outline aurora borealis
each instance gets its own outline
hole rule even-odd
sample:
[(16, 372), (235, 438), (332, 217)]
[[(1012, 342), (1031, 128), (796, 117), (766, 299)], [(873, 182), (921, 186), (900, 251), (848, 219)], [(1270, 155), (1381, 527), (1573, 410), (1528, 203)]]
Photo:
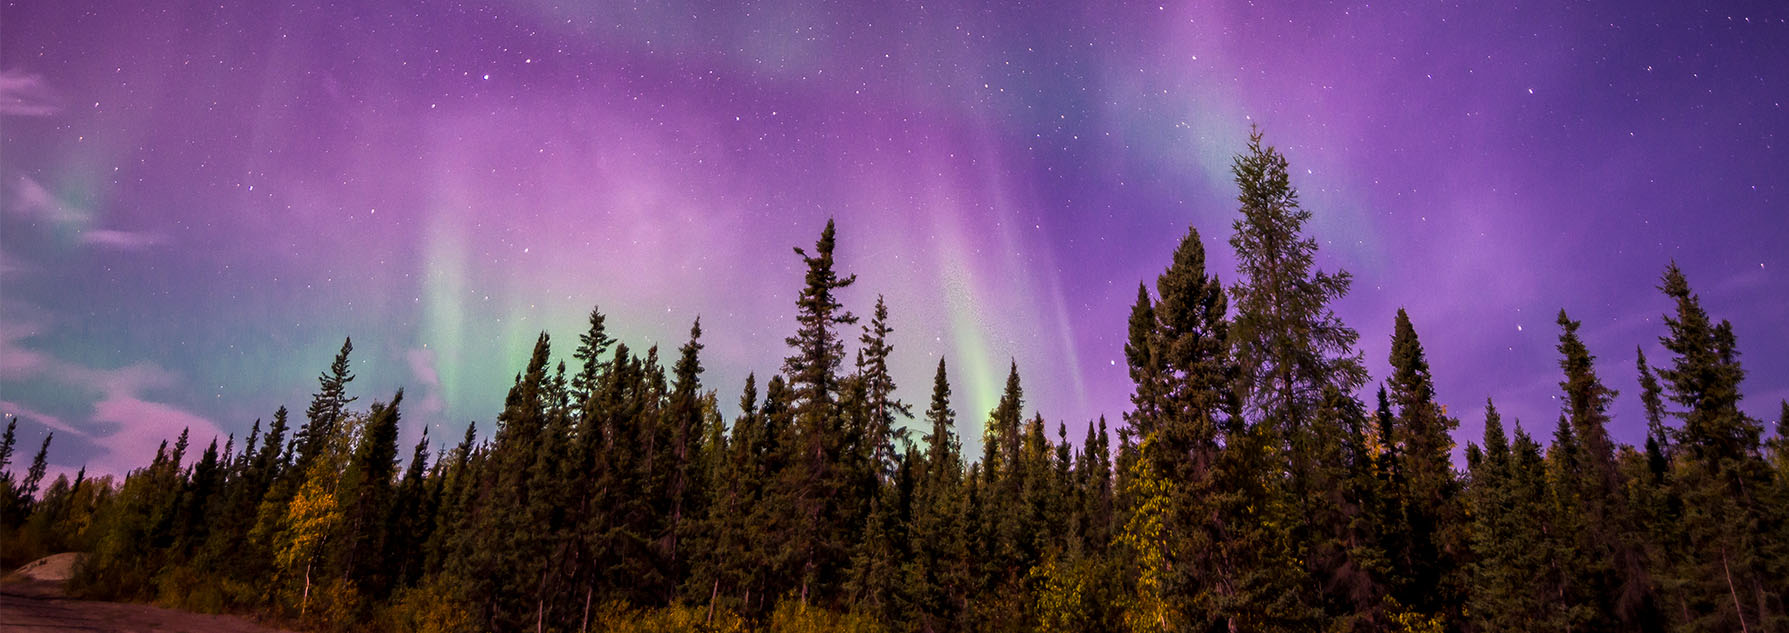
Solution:
[(774, 372), (785, 353), (801, 271), (789, 247), (811, 244), (829, 216), (839, 221), (841, 270), (860, 277), (843, 299), (861, 316), (884, 294), (895, 326), (895, 374), (907, 402), (923, 402), (934, 362), (948, 359), (963, 425), (979, 427), (1012, 358), (1025, 379), (1028, 408), (1079, 431), (1101, 413), (1115, 424), (1130, 405), (1121, 345), (1136, 284), (1159, 273), (1189, 223), (1202, 233), (1222, 279), (1233, 282), (1228, 238), (1236, 207), (1227, 167), (1254, 122), (1289, 156), (1325, 269), (1353, 272), (1355, 289), (1337, 310), (1359, 333), (1369, 368), (1383, 376), (1394, 310), (1409, 308), (1463, 441), (1477, 437), (1485, 397), (1532, 430), (1549, 428), (1558, 412), (1554, 314), (1563, 307), (1579, 320), (1605, 382), (1620, 391), (1611, 432), (1625, 443), (1644, 437), (1633, 377), (1636, 344), (1659, 364), (1666, 299), (1653, 288), (1668, 261), (1677, 260), (1714, 317), (1732, 320), (1749, 374), (1743, 408), (1768, 421), (1789, 392), (1789, 204), (1789, 8), (1779, 3), (1385, 3), (547, 3), (227, 2), (217, 5), (34, 1), (6, 3), (0, 21), (0, 408), (20, 418), (23, 447), (55, 429), (52, 466), (116, 472), (147, 461), (158, 441), (189, 425), (200, 442), (302, 404), (344, 336), (355, 338), (354, 391), (364, 405), (404, 386), (406, 441), (426, 423), (445, 442), (474, 419), (486, 430), (539, 330), (568, 358), (589, 307), (600, 304), (614, 333), (631, 347), (680, 342), (697, 315), (705, 328), (704, 383), (731, 406), (748, 371)]

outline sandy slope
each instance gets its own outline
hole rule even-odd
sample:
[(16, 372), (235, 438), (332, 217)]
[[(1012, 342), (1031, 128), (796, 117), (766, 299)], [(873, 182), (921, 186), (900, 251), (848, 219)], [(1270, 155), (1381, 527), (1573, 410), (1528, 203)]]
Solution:
[(13, 572), (24, 579), (40, 581), (64, 582), (72, 578), (74, 565), (80, 561), (84, 554), (70, 552), (51, 555), (23, 565)]

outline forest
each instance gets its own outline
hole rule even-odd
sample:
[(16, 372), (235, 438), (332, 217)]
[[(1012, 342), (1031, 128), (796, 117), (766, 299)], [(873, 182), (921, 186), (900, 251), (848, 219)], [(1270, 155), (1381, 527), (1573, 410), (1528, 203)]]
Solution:
[[(1255, 133), (1232, 164), (1238, 210), (1230, 230), (1240, 278), (1224, 284), (1209, 270), (1198, 230), (1190, 226), (1157, 278), (1139, 283), (1123, 351), (1135, 389), (1123, 419), (1091, 421), (1083, 438), (1031, 411), (1016, 363), (992, 411), (956, 411), (946, 364), (940, 359), (927, 402), (901, 402), (890, 374), (889, 307), (879, 299), (862, 320), (838, 298), (857, 278), (835, 268), (833, 223), (797, 254), (805, 270), (784, 363), (725, 395), (703, 382), (701, 320), (676, 350), (634, 349), (612, 337), (598, 308), (572, 344), (541, 334), (494, 422), (399, 446), (405, 393), (355, 394), (346, 340), (300, 416), (281, 407), (243, 438), (169, 438), (151, 462), (123, 476), (45, 479), (48, 438), (25, 469), (9, 424), (0, 458), (0, 542), (9, 559), (65, 551), (88, 552), (68, 588), (75, 596), (253, 615), (307, 631), (1225, 631), (1643, 631), (1789, 632), (1789, 402), (1774, 434), (1740, 408), (1743, 371), (1733, 325), (1706, 312), (1682, 271), (1667, 263), (1658, 281), (1663, 359), (1605, 349), (1637, 367), (1647, 433), (1643, 447), (1618, 444), (1607, 431), (1617, 386), (1606, 384), (1571, 315), (1557, 314), (1559, 417), (1550, 430), (1503, 422), (1493, 402), (1483, 403), (1484, 432), (1455, 459), (1457, 418), (1436, 401), (1430, 365), (1411, 317), (1398, 311), (1385, 383), (1371, 386), (1356, 334), (1330, 307), (1351, 288), (1347, 272), (1323, 272), (1285, 157)], [(958, 426), (981, 427), (980, 455), (965, 455)], [(738, 417), (723, 419), (719, 398), (737, 398)]]

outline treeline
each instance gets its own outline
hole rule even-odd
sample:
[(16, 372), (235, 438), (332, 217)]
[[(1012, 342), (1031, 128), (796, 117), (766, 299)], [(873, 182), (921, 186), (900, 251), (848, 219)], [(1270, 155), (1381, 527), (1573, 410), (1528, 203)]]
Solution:
[(1029, 413), (1016, 364), (984, 426), (980, 456), (963, 455), (946, 365), (940, 360), (924, 410), (895, 398), (887, 306), (879, 299), (863, 324), (837, 298), (856, 278), (836, 271), (831, 222), (811, 251), (796, 249), (806, 271), (787, 359), (765, 382), (748, 376), (731, 421), (702, 381), (700, 321), (665, 369), (657, 346), (640, 353), (612, 339), (596, 309), (568, 361), (557, 361), (543, 332), (486, 441), (471, 427), (452, 450), (434, 450), (427, 434), (403, 457), (397, 441), (404, 393), (355, 409), (345, 342), (295, 431), (284, 408), (240, 444), (212, 441), (195, 461), (185, 433), (121, 483), (59, 480), (34, 502), (43, 453), (21, 485), (5, 479), (7, 537), (92, 551), (71, 586), (83, 595), (265, 613), (320, 630), (470, 631), (709, 630), (1091, 631), (1789, 631), (1789, 445), (1739, 409), (1742, 373), (1733, 327), (1708, 315), (1674, 264), (1662, 276), (1665, 364), (1636, 355), (1648, 432), (1644, 447), (1619, 446), (1606, 432), (1615, 390), (1604, 383), (1573, 319), (1559, 313), (1560, 415), (1545, 443), (1486, 403), (1484, 438), (1467, 446), (1464, 471), (1453, 459), (1456, 421), (1435, 399), (1430, 368), (1410, 317), (1397, 312), (1388, 380), (1365, 402), (1367, 372), (1354, 333), (1329, 308), (1351, 285), (1347, 273), (1321, 273), (1284, 157), (1254, 135), (1233, 165), (1240, 209), (1230, 241), (1243, 279), (1227, 286), (1207, 269), (1200, 235), (1190, 229), (1153, 285), (1140, 284), (1124, 352), (1136, 390), (1113, 447), (1104, 418), (1072, 444), (1064, 426)]

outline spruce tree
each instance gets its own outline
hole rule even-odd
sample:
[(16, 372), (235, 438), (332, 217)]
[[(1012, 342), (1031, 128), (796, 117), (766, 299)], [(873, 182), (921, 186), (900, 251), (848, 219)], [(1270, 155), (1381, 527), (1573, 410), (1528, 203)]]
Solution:
[(312, 402), (306, 413), (307, 421), (297, 435), (296, 467), (300, 472), (308, 468), (310, 462), (337, 432), (336, 427), (340, 419), (347, 411), (346, 406), (357, 399), (346, 395), (346, 387), (355, 377), (350, 371), (348, 358), (353, 348), (351, 338), (347, 338), (327, 371), (319, 376), (319, 390), (313, 397)]
[(870, 425), (866, 430), (866, 445), (871, 450), (867, 458), (878, 478), (885, 480), (893, 474), (899, 453), (895, 442), (905, 437), (905, 428), (898, 426), (900, 418), (912, 418), (911, 407), (894, 396), (897, 387), (887, 365), (893, 348), (888, 338), (894, 329), (888, 324), (889, 314), (883, 298), (879, 295), (871, 319), (860, 338), (862, 345), (862, 363), (860, 371), (866, 393)]
[(1434, 400), (1433, 381), (1423, 348), (1406, 312), (1400, 308), (1395, 321), (1391, 352), (1390, 402), (1398, 408), (1389, 437), (1396, 437), (1397, 473), (1405, 487), (1399, 496), (1409, 525), (1405, 550), (1390, 552), (1401, 584), (1392, 592), (1400, 602), (1420, 612), (1454, 618), (1464, 599), (1463, 573), (1466, 556), (1464, 517), (1458, 500), (1459, 487), (1452, 465), (1453, 442), (1450, 434), (1459, 423), (1448, 416)]
[(1358, 334), (1341, 322), (1329, 304), (1347, 294), (1352, 278), (1345, 270), (1330, 274), (1315, 269), (1316, 240), (1302, 233), (1312, 214), (1301, 206), (1297, 192), (1291, 185), (1287, 161), (1276, 149), (1263, 145), (1261, 131), (1252, 129), (1247, 150), (1231, 163), (1242, 217), (1234, 221), (1231, 241), (1244, 282), (1230, 288), (1238, 312), (1230, 334), (1241, 375), (1241, 397), (1256, 420), (1276, 426), (1283, 435), (1307, 419), (1321, 402), (1323, 385), (1335, 384), (1348, 393), (1364, 381), (1365, 371), (1357, 354), (1351, 350)]
[(1365, 369), (1353, 347), (1358, 335), (1338, 318), (1330, 304), (1346, 294), (1352, 282), (1348, 272), (1326, 273), (1316, 268), (1317, 241), (1303, 232), (1312, 212), (1303, 208), (1290, 178), (1286, 157), (1264, 144), (1261, 131), (1252, 129), (1247, 149), (1233, 160), (1231, 171), (1237, 186), (1241, 217), (1234, 221), (1231, 241), (1243, 281), (1230, 289), (1237, 311), (1227, 336), (1238, 378), (1235, 382), (1242, 423), (1226, 444), (1232, 477), (1260, 479), (1223, 484), (1233, 497), (1231, 507), (1253, 518), (1232, 514), (1231, 519), (1252, 527), (1231, 533), (1233, 546), (1251, 551), (1229, 555), (1230, 561), (1248, 561), (1234, 571), (1248, 588), (1236, 591), (1233, 624), (1239, 618), (1264, 625), (1305, 626), (1320, 612), (1320, 599), (1308, 584), (1301, 559), (1310, 548), (1311, 527), (1309, 513), (1295, 509), (1320, 488), (1310, 451), (1342, 436), (1337, 428), (1315, 429), (1313, 423), (1340, 420), (1337, 416), (1319, 417), (1330, 390), (1350, 394), (1365, 381)]
[(1786, 509), (1771, 501), (1768, 467), (1761, 456), (1762, 425), (1739, 409), (1740, 383), (1744, 377), (1730, 323), (1712, 321), (1675, 263), (1667, 267), (1660, 290), (1675, 303), (1675, 313), (1663, 317), (1669, 333), (1659, 340), (1673, 356), (1669, 367), (1658, 370), (1672, 401), (1683, 407), (1678, 447), (1684, 464), (1673, 474), (1685, 511), (1681, 526), (1691, 546), (1677, 556), (1677, 581), (1684, 587), (1678, 608), (1693, 629), (1775, 630), (1789, 625), (1782, 585), (1774, 579), (1789, 577), (1789, 557), (1772, 551), (1780, 549)]
[(598, 307), (593, 306), (589, 315), (587, 330), (579, 336), (579, 344), (572, 357), (580, 362), (580, 368), (569, 383), (569, 394), (574, 406), (581, 410), (598, 387), (598, 381), (608, 365), (604, 359), (615, 340), (607, 334), (605, 317)]
[(1653, 585), (1643, 547), (1644, 538), (1632, 508), (1625, 503), (1626, 484), (1616, 462), (1615, 448), (1605, 429), (1610, 419), (1607, 410), (1617, 393), (1603, 385), (1594, 370), (1594, 358), (1576, 333), (1581, 325), (1561, 310), (1556, 321), (1562, 329), (1557, 349), (1562, 356), (1559, 365), (1566, 377), (1560, 384), (1565, 396), (1563, 403), (1579, 447), (1577, 467), (1561, 485), (1577, 487), (1585, 515), (1585, 530), (1578, 534), (1577, 548), (1592, 553), (1591, 568), (1580, 570), (1596, 591), (1599, 611), (1615, 616), (1608, 624), (1623, 630), (1643, 630), (1655, 627), (1660, 618), (1653, 596)]
[(855, 323), (857, 319), (840, 304), (836, 293), (854, 283), (856, 275), (840, 276), (834, 269), (835, 227), (830, 219), (810, 255), (798, 246), (794, 250), (806, 266), (805, 283), (797, 302), (798, 332), (785, 340), (793, 353), (784, 360), (783, 371), (788, 376), (799, 451), (788, 481), (800, 519), (790, 538), (800, 557), (801, 600), (804, 605), (815, 590), (825, 591), (835, 579), (845, 555), (848, 533), (846, 500), (839, 497), (849, 484), (849, 475), (841, 465), (847, 440), (843, 414), (837, 403), (840, 379), (837, 373), (844, 357), (839, 327)]
[(333, 566), (340, 578), (372, 596), (383, 597), (390, 587), (390, 578), (383, 567), (385, 551), (391, 536), (387, 532), (397, 470), (397, 441), (403, 392), (401, 388), (388, 403), (374, 403), (343, 471), (335, 492), (343, 513), (335, 546)]
[(1671, 430), (1664, 425), (1666, 413), (1662, 400), (1663, 390), (1646, 358), (1644, 351), (1636, 347), (1636, 362), (1641, 390), (1641, 396), (1647, 423), (1647, 437), (1645, 448), (1649, 468), (1655, 480), (1663, 477), (1668, 468), (1671, 457), (1672, 439)]
[(913, 535), (914, 553), (903, 569), (904, 583), (914, 609), (918, 611), (917, 628), (922, 631), (961, 630), (965, 624), (962, 619), (969, 597), (971, 551), (966, 537), (969, 526), (965, 525), (966, 498), (963, 489), (963, 467), (960, 444), (955, 433), (956, 418), (950, 404), (951, 394), (945, 362), (941, 357), (935, 374), (929, 405), (923, 415), (930, 428), (923, 438), (927, 446), (916, 487)]

